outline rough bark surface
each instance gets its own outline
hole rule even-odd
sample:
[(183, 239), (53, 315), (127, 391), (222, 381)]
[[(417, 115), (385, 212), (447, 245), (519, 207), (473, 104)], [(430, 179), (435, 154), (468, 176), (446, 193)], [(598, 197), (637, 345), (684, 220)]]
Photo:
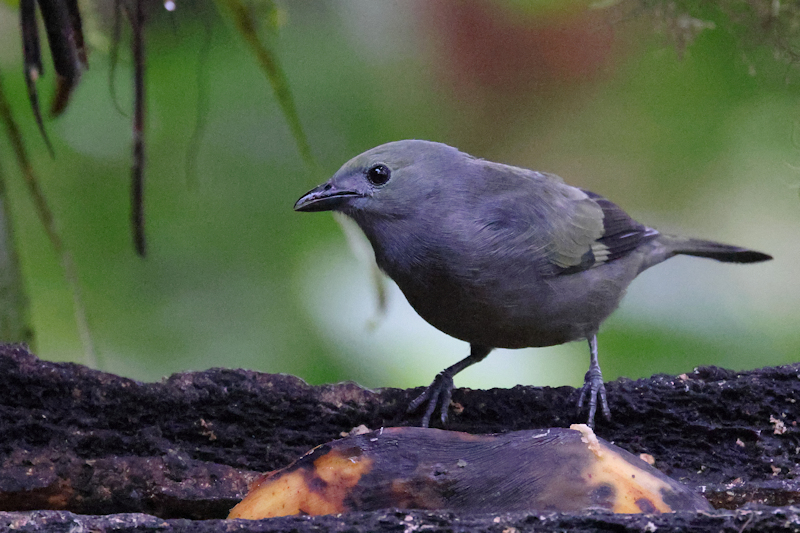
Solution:
[[(591, 513), (577, 515), (532, 513), (464, 515), (447, 512), (388, 511), (316, 517), (293, 517), (256, 521), (221, 521), (258, 473), (283, 467), (316, 445), (335, 439), (361, 424), (371, 428), (417, 424), (419, 415), (406, 415), (406, 405), (422, 389), (369, 391), (351, 383), (311, 387), (296, 377), (226, 369), (174, 375), (158, 383), (142, 383), (72, 364), (43, 362), (20, 346), (0, 346), (0, 512), (0, 526), (25, 531), (220, 531), (486, 531), (639, 531), (656, 527), (659, 531), (800, 530), (800, 484), (798, 480), (800, 449), (798, 391), (800, 387), (800, 364), (738, 373), (711, 367), (678, 377), (660, 375), (646, 380), (619, 380), (606, 384), (615, 420), (598, 422), (596, 434), (636, 454), (649, 453), (660, 470), (703, 493), (718, 510), (711, 514), (644, 516)], [(537, 388), (520, 386), (507, 390), (455, 390), (448, 429), (480, 434), (547, 427), (567, 427), (578, 419), (574, 409), (577, 391), (569, 387)]]

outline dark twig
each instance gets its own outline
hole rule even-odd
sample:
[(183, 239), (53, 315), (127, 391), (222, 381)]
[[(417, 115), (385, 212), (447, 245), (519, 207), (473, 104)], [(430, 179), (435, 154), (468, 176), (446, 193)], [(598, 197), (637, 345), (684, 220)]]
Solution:
[(131, 179), (131, 215), (133, 238), (136, 253), (142, 257), (146, 255), (145, 219), (144, 208), (144, 193), (145, 141), (144, 137), (145, 119), (145, 64), (144, 31), (145, 16), (143, 0), (133, 0), (133, 6), (128, 12), (132, 30), (132, 50), (134, 65), (134, 108), (133, 131), (133, 155)]
[(23, 43), (24, 73), (30, 105), (38, 128), (51, 157), (54, 157), (54, 151), (44, 126), (39, 103), (36, 82), (43, 72), (39, 35), (35, 11), (36, 5), (36, 0), (20, 0), (20, 24)]
[(76, 49), (77, 58), (81, 68), (85, 70), (88, 68), (88, 61), (82, 25), (82, 21), (77, 0), (65, 0), (71, 29)]
[(83, 46), (84, 42), (77, 5), (74, 1), (64, 0), (37, 0), (39, 4), (47, 34), (53, 62), (57, 77), (57, 87), (54, 99), (51, 106), (51, 114), (56, 117), (65, 109), (72, 91), (76, 85), (85, 66), (86, 55)]

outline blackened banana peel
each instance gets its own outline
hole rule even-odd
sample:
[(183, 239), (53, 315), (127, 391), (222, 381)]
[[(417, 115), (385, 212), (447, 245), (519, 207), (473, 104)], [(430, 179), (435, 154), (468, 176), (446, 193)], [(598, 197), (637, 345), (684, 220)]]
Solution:
[(556, 428), (487, 435), (479, 435), (415, 427), (385, 428), (321, 445), (287, 467), (264, 475), (251, 486), (249, 494), (231, 511), (229, 518), (255, 519), (300, 514), (314, 515), (393, 508), (481, 512), (546, 511), (576, 512), (598, 509), (621, 513), (664, 513), (684, 510), (709, 512), (712, 508), (706, 500), (630, 453), (596, 437), (587, 425), (573, 425), (570, 429)]

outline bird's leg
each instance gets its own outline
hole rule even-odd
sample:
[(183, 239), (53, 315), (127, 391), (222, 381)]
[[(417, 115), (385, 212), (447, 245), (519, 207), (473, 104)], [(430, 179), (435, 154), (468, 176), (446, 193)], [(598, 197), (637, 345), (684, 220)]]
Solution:
[(605, 388), (601, 371), (598, 360), (597, 345), (597, 338), (595, 333), (588, 339), (590, 350), (590, 367), (585, 375), (584, 382), (578, 402), (578, 409), (582, 410), (584, 402), (588, 395), (589, 414), (587, 423), (592, 428), (594, 424), (594, 417), (596, 412), (599, 394), (600, 400), (600, 406), (605, 419), (610, 420), (611, 416), (607, 401)]
[(429, 387), (420, 395), (410, 403), (408, 409), (409, 413), (414, 411), (423, 404), (427, 404), (421, 423), (421, 427), (428, 427), (432, 415), (437, 406), (440, 406), (442, 424), (446, 423), (449, 405), (454, 387), (453, 377), (458, 373), (468, 367), (483, 360), (490, 352), (492, 348), (472, 344), (470, 348), (470, 355), (439, 373)]

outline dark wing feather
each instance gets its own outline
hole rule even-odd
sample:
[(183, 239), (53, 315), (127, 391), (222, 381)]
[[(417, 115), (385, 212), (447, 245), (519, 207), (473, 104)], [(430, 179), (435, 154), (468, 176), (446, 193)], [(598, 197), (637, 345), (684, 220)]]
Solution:
[(659, 233), (655, 230), (641, 224), (633, 219), (617, 205), (605, 198), (591, 191), (580, 189), (600, 206), (603, 212), (603, 236), (595, 241), (607, 248), (607, 256), (604, 262), (612, 261), (628, 254), (642, 244), (656, 237)]

